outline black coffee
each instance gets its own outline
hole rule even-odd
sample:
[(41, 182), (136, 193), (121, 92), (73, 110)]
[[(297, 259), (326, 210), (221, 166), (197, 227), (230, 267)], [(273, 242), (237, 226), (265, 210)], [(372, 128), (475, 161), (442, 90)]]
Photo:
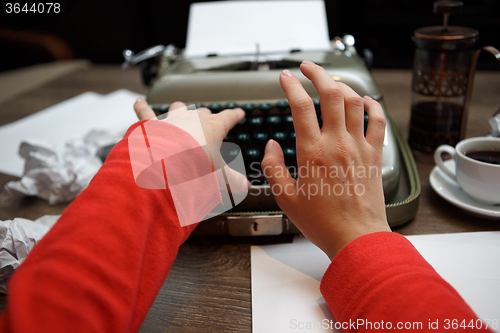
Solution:
[(499, 165), (500, 163), (500, 151), (484, 150), (472, 150), (474, 151), (465, 152), (464, 155), (475, 160), (491, 164), (494, 164)]
[(411, 148), (427, 153), (432, 153), (440, 144), (446, 144), (454, 146), (460, 141), (459, 139), (463, 106), (458, 104), (445, 102), (420, 102), (413, 105), (412, 107), (409, 132), (409, 144)]

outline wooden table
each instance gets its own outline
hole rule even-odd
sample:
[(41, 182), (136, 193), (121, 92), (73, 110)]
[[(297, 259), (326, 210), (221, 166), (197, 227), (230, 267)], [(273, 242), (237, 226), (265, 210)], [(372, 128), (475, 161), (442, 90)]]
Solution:
[[(164, 286), (160, 292), (143, 325), (141, 332), (237, 332), (251, 332), (251, 323), (250, 245), (292, 241), (290, 236), (276, 236), (256, 238), (241, 238), (192, 236), (180, 249), (177, 259)], [(11, 122), (87, 91), (93, 91), (104, 94), (123, 88), (144, 94), (148, 90), (142, 86), (138, 69), (122, 70), (117, 66), (93, 66), (86, 69), (82, 69), (3, 102), (0, 106), (0, 125)], [(439, 197), (430, 186), (428, 178), (434, 164), (417, 161), (422, 188), (419, 210), (414, 220), (394, 230), (404, 235), (500, 230), (500, 222), (483, 219), (466, 214)], [(500, 72), (479, 72), (476, 78), (467, 133), (468, 137), (485, 135), (489, 130), (488, 120), (500, 104)], [(406, 137), (409, 120), (411, 96), (411, 72), (407, 70), (374, 70), (373, 74), (382, 90), (388, 108), (402, 132)], [(38, 198), (25, 198), (12, 205), (0, 207), (0, 221), (20, 217), (35, 219), (46, 214), (60, 214), (67, 205), (51, 206)], [(17, 178), (0, 173), (0, 186)], [(0, 300), (0, 305), (5, 306), (5, 295)]]

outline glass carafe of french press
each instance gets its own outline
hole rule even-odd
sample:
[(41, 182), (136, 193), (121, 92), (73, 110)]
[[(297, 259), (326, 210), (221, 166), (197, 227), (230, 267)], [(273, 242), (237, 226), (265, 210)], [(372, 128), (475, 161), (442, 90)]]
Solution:
[(462, 3), (455, 1), (436, 1), (434, 5), (434, 12), (444, 14), (444, 25), (420, 28), (414, 31), (413, 40), (416, 46), (413, 68), (413, 77), (412, 88), (413, 92), (409, 136), (409, 144), (415, 153), (431, 154), (440, 144), (448, 144), (454, 146), (461, 140), (462, 124), (468, 86), (468, 81), (476, 42), (479, 34), (477, 30), (464, 27), (448, 26), (449, 14), (458, 13), (462, 10)]

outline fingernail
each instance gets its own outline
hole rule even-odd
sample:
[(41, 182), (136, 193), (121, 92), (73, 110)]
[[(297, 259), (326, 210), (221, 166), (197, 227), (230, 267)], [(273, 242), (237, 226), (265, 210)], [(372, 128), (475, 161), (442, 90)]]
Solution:
[(309, 60), (305, 60), (301, 63), (303, 64), (308, 65), (314, 65), (315, 63)]
[(141, 102), (145, 102), (145, 100), (143, 98), (139, 97), (138, 99), (137, 97), (136, 103)]
[(365, 95), (364, 98), (372, 100), (376, 100), (374, 98), (368, 95)]
[(286, 69), (282, 71), (282, 74), (285, 76), (293, 77), (294, 76), (292, 72), (290, 70)]
[(265, 149), (265, 153), (268, 153), (271, 149), (272, 151), (274, 144), (275, 146), (275, 141), (271, 139), (267, 142)]

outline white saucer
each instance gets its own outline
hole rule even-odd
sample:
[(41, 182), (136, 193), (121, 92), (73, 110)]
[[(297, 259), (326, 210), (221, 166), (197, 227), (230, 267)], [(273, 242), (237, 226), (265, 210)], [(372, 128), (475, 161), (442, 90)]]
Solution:
[[(435, 166), (430, 175), (430, 183), (432, 187), (442, 198), (460, 208), (468, 212), (481, 217), (492, 219), (500, 219), (500, 205), (489, 205), (481, 203), (468, 196), (459, 186), (457, 183), (448, 176), (437, 166)], [(455, 170), (455, 162), (452, 160), (444, 161), (444, 165), (451, 170)]]

